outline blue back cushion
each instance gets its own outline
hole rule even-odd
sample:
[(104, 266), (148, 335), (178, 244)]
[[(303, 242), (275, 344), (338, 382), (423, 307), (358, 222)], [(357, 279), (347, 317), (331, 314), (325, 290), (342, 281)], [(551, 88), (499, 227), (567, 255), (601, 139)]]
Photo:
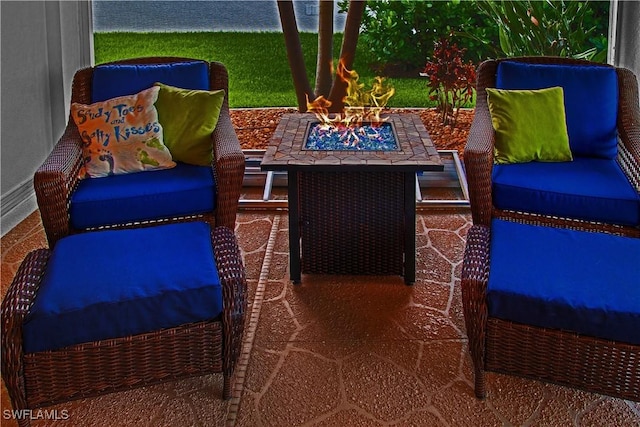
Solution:
[(597, 233), (529, 225), (497, 220), (493, 220), (491, 226), (490, 270), (487, 290), (488, 310), (492, 317), (535, 326), (572, 331), (590, 336), (640, 345), (640, 239)]
[(213, 173), (210, 166), (191, 165), (178, 162), (175, 168), (154, 171), (110, 176), (97, 179), (87, 179), (81, 180), (71, 199), (70, 208), (70, 225), (76, 229), (81, 229), (132, 222), (200, 214), (214, 211), (216, 204), (216, 191)]
[(564, 89), (565, 108), (568, 132), (571, 150), (574, 156), (613, 158), (617, 156), (617, 129), (618, 87), (616, 71), (613, 67), (593, 66), (558, 65), (529, 64), (503, 60), (498, 66), (496, 80), (496, 87), (502, 89), (537, 89), (560, 86)]
[(41, 283), (40, 289), (23, 327), (24, 345), (26, 353), (57, 349), (76, 344), (134, 335), (178, 326), (187, 323), (216, 319), (222, 311), (222, 289), (214, 257), (209, 225), (201, 221), (135, 229), (102, 231), (78, 234), (62, 239), (56, 244)]
[(132, 95), (150, 87), (156, 82), (187, 89), (209, 90), (208, 64), (201, 61), (164, 64), (151, 64), (131, 65), (127, 64), (98, 66), (94, 68), (92, 84), (91, 102), (99, 102), (116, 97), (126, 95)]

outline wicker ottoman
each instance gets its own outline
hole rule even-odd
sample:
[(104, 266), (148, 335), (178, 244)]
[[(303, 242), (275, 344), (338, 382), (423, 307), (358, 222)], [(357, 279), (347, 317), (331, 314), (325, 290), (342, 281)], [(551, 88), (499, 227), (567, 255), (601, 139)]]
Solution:
[[(241, 346), (247, 300), (246, 282), (240, 252), (233, 232), (225, 227), (210, 228), (205, 222), (188, 222), (137, 229), (102, 231), (78, 234), (61, 239), (53, 251), (41, 249), (30, 252), (22, 263), (2, 303), (2, 372), (14, 409), (30, 409), (179, 378), (214, 373), (224, 373), (223, 398), (230, 398), (232, 377)], [(29, 425), (29, 419), (22, 419), (20, 425)]]
[(640, 239), (613, 235), (517, 223), (494, 219), (490, 227), (475, 225), (469, 230), (463, 264), (461, 287), (465, 321), (475, 373), (475, 394), (481, 398), (485, 397), (485, 370), (532, 378), (640, 402), (640, 293), (638, 286), (640, 275)]

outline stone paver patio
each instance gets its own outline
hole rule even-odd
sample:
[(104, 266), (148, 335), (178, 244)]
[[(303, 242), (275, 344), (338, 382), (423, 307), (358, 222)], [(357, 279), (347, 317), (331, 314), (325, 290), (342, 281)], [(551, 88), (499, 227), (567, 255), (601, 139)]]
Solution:
[[(65, 421), (34, 421), (33, 426), (438, 426), (640, 426), (640, 404), (535, 381), (488, 373), (488, 398), (481, 402), (473, 396), (471, 367), (460, 300), (459, 277), (466, 233), (470, 225), (470, 215), (446, 212), (419, 213), (417, 223), (417, 284), (407, 287), (400, 277), (344, 276), (303, 276), (302, 284), (294, 287), (289, 280), (287, 217), (282, 213), (242, 212), (238, 218), (237, 232), (243, 252), (251, 295), (243, 364), (238, 371), (233, 399), (221, 402), (222, 375), (211, 375), (63, 404), (48, 409), (69, 410), (70, 418)], [(2, 238), (2, 296), (25, 253), (32, 248), (46, 245), (37, 211)], [(17, 425), (4, 416), (10, 405), (4, 384), (2, 388), (2, 426)]]

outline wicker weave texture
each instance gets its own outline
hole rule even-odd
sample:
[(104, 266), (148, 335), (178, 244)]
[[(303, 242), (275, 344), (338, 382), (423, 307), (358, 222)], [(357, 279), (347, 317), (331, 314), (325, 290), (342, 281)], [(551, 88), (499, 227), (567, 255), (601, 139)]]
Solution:
[(630, 400), (640, 401), (640, 346), (595, 338), (566, 331), (535, 327), (489, 317), (486, 294), (489, 272), (489, 260), (490, 230), (486, 226), (474, 225), (468, 233), (462, 273), (462, 293), (465, 322), (469, 341), (469, 348), (474, 366), (476, 395), (482, 399), (485, 395), (485, 371), (493, 371), (541, 380)]
[(404, 174), (400, 172), (305, 172), (299, 172), (300, 216), (302, 244), (302, 273), (318, 274), (402, 275), (404, 266), (404, 216), (403, 212), (404, 194)]
[(564, 331), (540, 328), (519, 324), (498, 319), (490, 318), (487, 325), (486, 340), (486, 370), (524, 376), (630, 400), (640, 401), (640, 346), (588, 337)]
[(167, 380), (222, 371), (222, 328), (220, 320), (197, 323), (135, 336), (89, 343), (65, 348), (59, 351), (41, 352), (24, 355), (26, 393), (29, 407), (47, 406), (59, 402), (108, 393), (156, 383)]
[[(228, 72), (224, 65), (218, 62), (208, 62), (210, 90), (225, 89), (225, 96), (217, 125), (213, 133), (213, 157), (212, 168), (216, 182), (216, 207), (214, 212), (202, 213), (193, 216), (169, 218), (151, 218), (145, 222), (106, 225), (105, 228), (127, 228), (152, 225), (164, 222), (175, 222), (201, 220), (209, 222), (212, 226), (224, 226), (234, 229), (235, 221), (245, 168), (244, 155), (230, 118), (228, 102)], [(64, 133), (44, 162), (36, 172), (34, 178), (34, 187), (43, 224), (50, 247), (54, 246), (57, 240), (71, 233), (86, 231), (70, 229), (69, 210), (70, 199), (78, 184), (83, 161), (81, 139), (73, 119), (69, 116), (67, 126)], [(87, 104), (91, 102), (91, 87), (94, 67), (78, 70), (73, 78), (71, 101)], [(195, 61), (194, 59), (173, 57), (150, 57), (117, 61), (109, 64), (156, 64)]]
[(216, 264), (223, 289), (223, 314), (218, 318), (132, 336), (80, 344), (53, 351), (24, 354), (22, 347), (22, 324), (38, 292), (41, 279), (51, 252), (43, 249), (31, 252), (22, 263), (2, 303), (2, 372), (14, 409), (31, 409), (73, 399), (88, 397), (183, 377), (213, 373), (223, 373), (224, 381), (223, 398), (230, 398), (234, 370), (241, 348), (247, 302), (247, 283), (240, 253), (234, 233), (226, 227), (217, 227), (211, 232)]
[[(477, 74), (477, 98), (475, 112), (464, 153), (464, 160), (469, 190), (471, 209), (474, 224), (490, 225), (491, 218), (496, 217), (535, 224), (565, 227), (580, 230), (604, 231), (621, 235), (640, 237), (640, 227), (623, 226), (586, 221), (572, 218), (562, 218), (536, 214), (529, 212), (517, 212), (497, 210), (492, 203), (492, 172), (495, 137), (487, 102), (486, 88), (496, 87), (496, 74), (498, 64), (506, 59), (484, 61), (479, 67)], [(619, 147), (618, 162), (632, 184), (640, 195), (640, 111), (637, 79), (632, 72), (623, 68), (615, 68), (618, 78), (619, 95), (618, 114)], [(539, 56), (535, 57), (507, 58), (508, 60), (536, 64), (554, 64), (584, 66), (612, 67), (604, 64), (567, 58)]]

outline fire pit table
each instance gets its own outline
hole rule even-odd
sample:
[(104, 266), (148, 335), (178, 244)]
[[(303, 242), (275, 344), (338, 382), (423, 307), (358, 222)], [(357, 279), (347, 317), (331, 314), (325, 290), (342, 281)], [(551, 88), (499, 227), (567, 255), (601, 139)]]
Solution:
[(309, 149), (307, 142), (309, 131), (319, 121), (314, 114), (296, 113), (283, 115), (261, 162), (261, 169), (265, 171), (286, 171), (288, 180), (289, 245), (290, 255), (290, 277), (294, 284), (300, 283), (302, 274), (402, 275), (406, 284), (415, 283), (416, 173), (422, 171), (443, 171), (443, 164), (420, 118), (414, 114), (389, 114), (384, 121), (391, 125), (396, 142), (395, 149), (380, 150), (348, 148), (336, 149)]

